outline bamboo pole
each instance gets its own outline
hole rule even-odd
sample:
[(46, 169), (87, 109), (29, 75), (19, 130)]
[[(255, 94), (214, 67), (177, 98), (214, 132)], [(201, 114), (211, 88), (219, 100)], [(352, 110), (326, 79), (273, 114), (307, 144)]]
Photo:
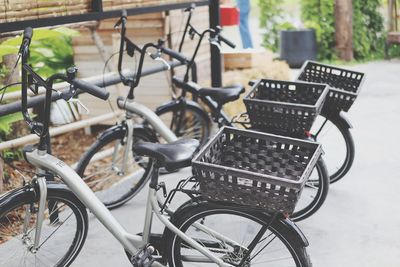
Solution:
[[(72, 131), (100, 123), (107, 120), (118, 118), (122, 112), (118, 110), (118, 111), (113, 112), (102, 115), (88, 119), (83, 120), (75, 122), (65, 125), (57, 127), (51, 128), (49, 131), (51, 137), (56, 136)], [(36, 134), (30, 134), (30, 135), (0, 143), (0, 151), (1, 151), (22, 146), (26, 144), (38, 142), (39, 138)]]
[[(8, 84), (14, 83), (18, 81), (19, 79), (19, 72), (14, 69), (15, 65), (17, 61), (17, 55), (13, 54), (8, 54), (10, 55), (4, 55), (3, 58), (3, 63), (6, 69), (10, 71), (5, 78), (5, 82)], [(0, 159), (0, 194), (3, 192), (4, 188), (4, 163), (2, 159)]]

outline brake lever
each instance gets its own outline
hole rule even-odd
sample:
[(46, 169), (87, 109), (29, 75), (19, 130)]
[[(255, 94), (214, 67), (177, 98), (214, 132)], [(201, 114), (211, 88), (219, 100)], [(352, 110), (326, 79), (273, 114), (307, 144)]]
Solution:
[(162, 57), (158, 57), (154, 60), (159, 61), (161, 61), (167, 68), (167, 70), (170, 70), (171, 68), (170, 64), (164, 59)]
[(82, 108), (85, 112), (83, 113), (86, 114), (86, 115), (90, 113), (89, 109), (77, 98), (72, 98), (76, 95), (76, 91), (77, 91), (73, 85), (70, 85), (70, 90), (67, 92), (63, 92), (57, 91), (62, 99), (64, 99), (66, 102), (76, 104), (82, 107)]
[(170, 64), (164, 59), (161, 56), (161, 52), (159, 51), (155, 54), (153, 54), (148, 52), (148, 54), (153, 60), (157, 61), (161, 61), (167, 68), (167, 70), (170, 70), (171, 68)]
[(209, 38), (209, 40), (210, 44), (215, 45), (217, 47), (218, 47), (219, 50), (223, 49), (222, 48), (220, 44), (216, 38)]
[(90, 113), (90, 110), (77, 98), (72, 98), (67, 102), (79, 105), (85, 112), (83, 113), (86, 115)]

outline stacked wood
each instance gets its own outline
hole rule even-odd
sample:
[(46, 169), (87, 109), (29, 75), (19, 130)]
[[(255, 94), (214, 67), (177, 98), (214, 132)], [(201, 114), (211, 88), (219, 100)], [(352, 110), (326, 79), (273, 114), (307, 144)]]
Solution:
[[(103, 10), (107, 11), (108, 10), (119, 10), (125, 8), (132, 8), (146, 6), (152, 6), (164, 4), (170, 4), (183, 2), (187, 2), (187, 0), (103, 0)], [(196, 2), (196, 0), (195, 0), (191, 2)]]
[(273, 54), (271, 51), (263, 49), (246, 49), (242, 50), (231, 50), (223, 52), (224, 66), (224, 70), (244, 69), (253, 68), (262, 68), (266, 64), (272, 63), (273, 58)]
[[(0, 7), (0, 23), (11, 22), (25, 20), (72, 15), (81, 14), (92, 12), (91, 4), (93, 0), (37, 0), (33, 1), (19, 0), (6, 0)], [(157, 5), (183, 2), (187, 2), (187, 0), (103, 0), (103, 11), (116, 10), (147, 6), (153, 6)]]

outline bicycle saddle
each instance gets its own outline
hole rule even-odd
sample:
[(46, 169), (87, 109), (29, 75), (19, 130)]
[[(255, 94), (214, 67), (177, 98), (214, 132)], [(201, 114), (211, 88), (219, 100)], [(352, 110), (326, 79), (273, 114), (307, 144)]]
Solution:
[(191, 165), (191, 160), (199, 145), (198, 140), (192, 139), (180, 139), (180, 140), (167, 144), (163, 144), (147, 142), (142, 142), (135, 144), (133, 148), (136, 154), (143, 156), (148, 156), (152, 158), (157, 160), (160, 165), (159, 167), (164, 167), (171, 172), (178, 169), (186, 167)]
[(206, 88), (202, 88), (199, 90), (199, 94), (203, 96), (209, 96), (212, 100), (216, 101), (221, 107), (225, 103), (237, 100), (242, 93), (245, 92), (245, 88), (241, 85), (231, 85), (233, 86), (220, 87)]

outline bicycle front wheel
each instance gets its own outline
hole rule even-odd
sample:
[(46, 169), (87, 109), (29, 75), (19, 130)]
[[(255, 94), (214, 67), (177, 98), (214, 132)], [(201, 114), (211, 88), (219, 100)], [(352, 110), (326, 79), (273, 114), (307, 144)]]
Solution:
[[(199, 244), (208, 249), (212, 254), (220, 259), (224, 262), (233, 266), (269, 266), (274, 267), (285, 266), (310, 267), (311, 263), (305, 248), (300, 242), (296, 242), (293, 236), (289, 233), (288, 229), (282, 226), (278, 219), (273, 222), (265, 233), (257, 237), (263, 225), (267, 225), (271, 218), (267, 215), (263, 213), (240, 210), (230, 207), (219, 207), (205, 203), (201, 203), (184, 209), (173, 216), (172, 220), (177, 228), (193, 239)], [(213, 266), (217, 265), (198, 251), (194, 249), (175, 234), (168, 230), (166, 236), (166, 254), (170, 267)], [(241, 264), (242, 260), (247, 253), (251, 243), (255, 244), (254, 249), (250, 252), (250, 256)]]
[(38, 247), (36, 251), (32, 248), (35, 240), (38, 204), (37, 195), (29, 185), (25, 187), (11, 192), (3, 196), (0, 200), (0, 266), (8, 266), (12, 267), (21, 266), (69, 266), (80, 252), (86, 238), (88, 226), (88, 221), (86, 209), (76, 197), (66, 189), (48, 188), (44, 222), (41, 231), (41, 238)]
[(161, 119), (175, 134), (178, 137), (190, 138), (198, 140), (201, 146), (207, 142), (210, 135), (210, 125), (208, 116), (206, 112), (201, 112), (200, 110), (193, 107), (189, 105), (182, 106), (182, 104), (178, 103), (175, 105), (168, 106), (157, 111), (156, 113)]

